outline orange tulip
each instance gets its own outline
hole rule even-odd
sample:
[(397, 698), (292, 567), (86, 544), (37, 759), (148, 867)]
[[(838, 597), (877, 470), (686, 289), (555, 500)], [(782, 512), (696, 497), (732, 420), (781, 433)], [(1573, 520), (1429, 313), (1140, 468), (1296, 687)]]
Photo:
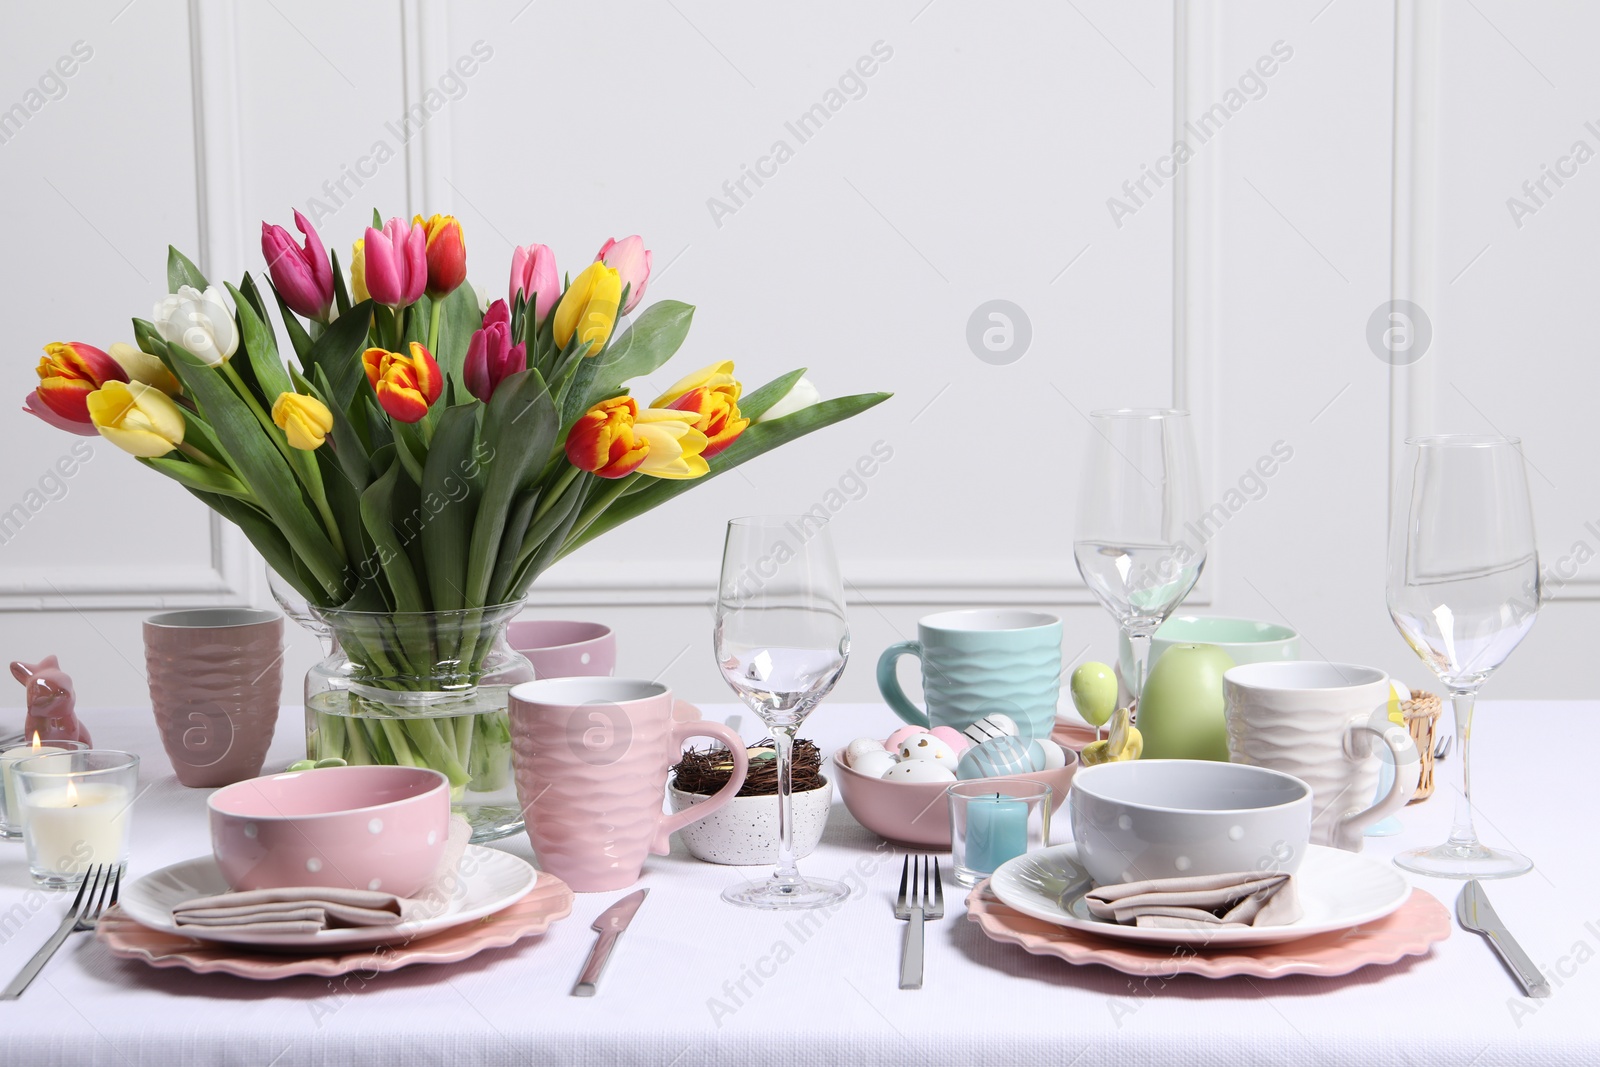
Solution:
[(442, 394), (443, 380), (439, 367), (425, 346), (413, 341), (409, 347), (409, 356), (379, 348), (368, 348), (363, 355), (363, 367), (383, 410), (401, 422), (414, 423), (425, 417), (429, 408)]
[(420, 214), (414, 217), (414, 224), (423, 226), (426, 236), (427, 296), (438, 299), (453, 292), (466, 279), (466, 256), (463, 233), (459, 222), (453, 216), (434, 214), (425, 220)]
[(702, 455), (708, 458), (713, 457), (728, 447), (750, 425), (750, 420), (741, 416), (737, 403), (742, 393), (742, 385), (732, 375), (734, 363), (730, 360), (708, 366), (681, 380), (654, 401), (653, 407), (683, 411), (694, 415), (692, 425), (709, 439)]
[(109, 381), (128, 382), (128, 374), (108, 353), (83, 342), (57, 343), (45, 345), (45, 354), (37, 366), (38, 383), (37, 394), (42, 403), (57, 415), (70, 421), (87, 425), (92, 421), (87, 406), (88, 396)]
[(693, 479), (709, 472), (709, 467), (702, 455), (708, 439), (691, 425), (692, 414), (659, 409), (640, 409), (633, 397), (621, 396), (599, 402), (581, 417), (569, 433), (565, 447), (567, 457), (574, 466), (608, 479), (622, 478), (637, 471), (650, 476), (668, 479)]

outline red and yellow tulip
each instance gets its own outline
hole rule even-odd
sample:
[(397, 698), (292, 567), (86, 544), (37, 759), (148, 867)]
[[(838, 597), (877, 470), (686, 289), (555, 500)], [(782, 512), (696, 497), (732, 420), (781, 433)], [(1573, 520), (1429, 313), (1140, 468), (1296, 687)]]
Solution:
[(37, 394), (41, 402), (58, 416), (76, 423), (89, 424), (92, 420), (86, 403), (89, 395), (109, 382), (128, 382), (128, 374), (107, 352), (81, 342), (61, 343), (47, 344), (37, 367), (39, 382)]
[(460, 224), (453, 216), (436, 214), (425, 219), (419, 214), (414, 217), (414, 226), (422, 226), (425, 233), (426, 293), (430, 298), (437, 299), (450, 294), (464, 282), (466, 277), (466, 256), (463, 233)]
[(637, 472), (662, 479), (694, 479), (708, 473), (709, 467), (702, 455), (707, 443), (706, 436), (692, 426), (692, 414), (664, 409), (640, 409), (635, 399), (624, 395), (600, 402), (588, 410), (574, 425), (565, 444), (566, 457), (574, 466), (611, 480)]
[(576, 333), (579, 342), (589, 345), (588, 355), (594, 355), (605, 345), (614, 327), (621, 299), (622, 285), (618, 271), (597, 260), (588, 265), (570, 284), (555, 311), (553, 318), (553, 337), (559, 347), (565, 348)]
[(401, 422), (414, 423), (425, 417), (429, 408), (442, 394), (443, 380), (439, 367), (426, 347), (418, 342), (410, 342), (408, 355), (377, 348), (368, 348), (363, 355), (363, 367), (383, 410)]
[(750, 425), (750, 419), (741, 416), (737, 403), (742, 393), (742, 384), (733, 377), (734, 362), (729, 360), (710, 365), (680, 380), (654, 401), (651, 407), (682, 411), (695, 416), (690, 423), (707, 437), (708, 443), (702, 454), (707, 458), (713, 457), (728, 447)]
[(282, 392), (272, 406), (271, 415), (274, 424), (285, 431), (289, 445), (298, 450), (311, 451), (321, 446), (333, 427), (333, 417), (328, 408), (315, 397), (292, 392)]

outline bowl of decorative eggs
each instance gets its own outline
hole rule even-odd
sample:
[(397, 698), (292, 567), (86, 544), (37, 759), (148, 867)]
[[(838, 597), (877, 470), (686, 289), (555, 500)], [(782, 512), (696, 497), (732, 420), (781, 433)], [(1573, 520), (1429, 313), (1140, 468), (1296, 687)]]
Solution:
[(1078, 762), (1077, 754), (1046, 738), (1024, 739), (1011, 717), (994, 713), (960, 731), (943, 726), (930, 730), (914, 726), (901, 727), (885, 740), (859, 738), (834, 753), (835, 778), (847, 809), (864, 827), (891, 841), (925, 849), (950, 850), (952, 837), (945, 788), (959, 780), (1026, 778), (1051, 786), (1053, 809), (1063, 805)]

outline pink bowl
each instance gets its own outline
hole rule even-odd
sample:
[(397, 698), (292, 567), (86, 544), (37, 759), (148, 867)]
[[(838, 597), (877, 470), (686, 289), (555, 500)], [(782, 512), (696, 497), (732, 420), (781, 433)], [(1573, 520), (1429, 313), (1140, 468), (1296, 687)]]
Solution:
[(508, 639), (512, 648), (533, 663), (537, 679), (578, 676), (612, 676), (615, 671), (617, 655), (616, 638), (610, 627), (600, 623), (569, 620), (526, 620), (512, 622), (508, 629)]
[[(834, 753), (835, 777), (847, 809), (866, 828), (891, 841), (921, 848), (948, 851), (951, 847), (951, 832), (948, 802), (944, 795), (948, 782), (924, 783), (886, 780), (865, 775), (851, 769), (844, 761), (844, 750)], [(1009, 778), (1026, 779), (1046, 784), (1052, 788), (1051, 807), (1053, 813), (1064, 808), (1069, 787), (1078, 765), (1077, 754), (1067, 751), (1068, 761), (1063, 768), (987, 779), (997, 781)]]
[(208, 800), (213, 851), (224, 878), (234, 890), (313, 886), (378, 890), (409, 897), (429, 883), (445, 853), (451, 810), (448, 778), (436, 770), (398, 766), (351, 766), (282, 773), (248, 780), (216, 790)]

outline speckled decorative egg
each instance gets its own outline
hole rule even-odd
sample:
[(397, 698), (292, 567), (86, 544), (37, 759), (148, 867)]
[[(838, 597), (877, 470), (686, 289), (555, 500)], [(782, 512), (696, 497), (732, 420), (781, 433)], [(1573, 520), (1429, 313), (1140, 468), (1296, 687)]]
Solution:
[(880, 748), (874, 752), (865, 752), (849, 762), (851, 769), (870, 777), (882, 778), (888, 770), (897, 765), (898, 761), (894, 754)]
[(1017, 737), (1021, 732), (1016, 722), (1008, 715), (996, 712), (978, 719), (968, 726), (963, 732), (976, 746), (988, 740), (1005, 736)]
[(898, 763), (883, 774), (882, 778), (889, 781), (902, 782), (952, 782), (956, 780), (956, 775), (951, 769), (930, 760), (906, 760)]
[(893, 732), (886, 740), (883, 747), (890, 751), (896, 751), (907, 738), (926, 732), (926, 728), (912, 725), (906, 725)]
[(1035, 770), (1029, 749), (1019, 738), (1011, 736), (1001, 736), (986, 740), (972, 747), (961, 758), (958, 764), (958, 776), (964, 780), (1025, 773)]
[(930, 761), (949, 768), (953, 773), (958, 761), (958, 754), (950, 745), (931, 733), (923, 733), (904, 740), (897, 750), (901, 761), (916, 760)]
[(885, 746), (875, 738), (857, 738), (849, 743), (846, 747), (846, 763), (854, 767), (858, 758), (865, 753), (885, 751)]
[(937, 726), (928, 732), (934, 736), (944, 741), (959, 755), (972, 746), (973, 742), (953, 727), (945, 726)]
[(1034, 771), (1056, 769), (1064, 767), (1067, 761), (1065, 751), (1059, 744), (1047, 738), (1034, 740), (1029, 747), (1030, 755)]

